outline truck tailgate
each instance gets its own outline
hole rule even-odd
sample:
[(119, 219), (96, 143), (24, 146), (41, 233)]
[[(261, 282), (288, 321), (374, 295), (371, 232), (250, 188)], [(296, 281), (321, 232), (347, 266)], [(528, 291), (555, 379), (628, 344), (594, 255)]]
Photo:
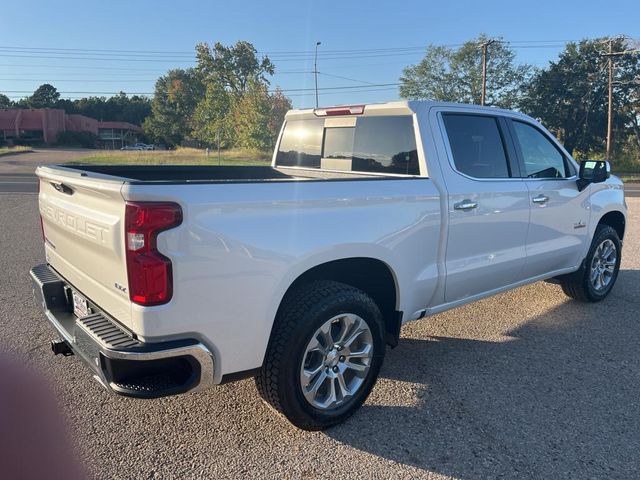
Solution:
[(56, 167), (39, 167), (36, 171), (40, 181), (39, 210), (42, 218), (45, 241), (46, 261), (80, 293), (118, 321), (129, 327), (131, 322), (131, 303), (126, 289), (128, 285), (124, 237), (125, 202), (120, 192), (124, 181), (114, 178), (90, 178), (82, 175), (80, 171)]

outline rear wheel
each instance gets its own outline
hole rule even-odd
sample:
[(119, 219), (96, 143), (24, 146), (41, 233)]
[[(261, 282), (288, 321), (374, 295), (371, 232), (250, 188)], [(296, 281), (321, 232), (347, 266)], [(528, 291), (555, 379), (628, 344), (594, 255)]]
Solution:
[(296, 426), (306, 430), (317, 430), (326, 428), (343, 421), (362, 405), (376, 381), (384, 355), (383, 324), (380, 310), (371, 298), (356, 288), (336, 282), (318, 281), (301, 287), (286, 300), (276, 320), (261, 373), (256, 379), (257, 390), (267, 402)]
[(615, 229), (607, 225), (598, 225), (591, 246), (581, 269), (576, 272), (561, 279), (560, 283), (565, 294), (577, 300), (587, 302), (598, 302), (607, 297), (614, 285), (618, 275), (621, 259), (621, 243)]

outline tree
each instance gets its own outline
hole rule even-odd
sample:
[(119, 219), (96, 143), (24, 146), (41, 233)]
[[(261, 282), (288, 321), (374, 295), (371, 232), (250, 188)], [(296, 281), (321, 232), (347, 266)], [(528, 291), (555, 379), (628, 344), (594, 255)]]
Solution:
[(251, 80), (247, 86), (247, 90), (244, 95), (234, 98), (231, 113), (230, 111), (231, 122), (234, 128), (235, 145), (253, 150), (264, 151), (269, 150), (273, 145), (273, 140), (269, 127), (271, 116), (271, 111), (272, 103), (266, 86), (262, 83)]
[(178, 145), (185, 139), (189, 138), (192, 130), (192, 118), (197, 105), (203, 96), (205, 89), (200, 77), (194, 69), (173, 69), (156, 81), (154, 97), (151, 103), (152, 114), (144, 123), (144, 128), (148, 135), (156, 141), (162, 142), (172, 145)]
[[(631, 93), (628, 106), (629, 110), (630, 126), (633, 133), (633, 138), (637, 152), (637, 158), (640, 158), (640, 88), (635, 88)], [(640, 77), (633, 82), (638, 87), (640, 87)]]
[(255, 47), (249, 42), (241, 41), (228, 47), (216, 42), (213, 47), (201, 43), (196, 47), (198, 64), (195, 69), (183, 70), (173, 70), (156, 82), (155, 94), (151, 104), (152, 114), (145, 122), (144, 128), (153, 139), (175, 145), (186, 139), (194, 139), (205, 145), (220, 145), (224, 148), (238, 146), (251, 149), (264, 150), (273, 146), (286, 111), (291, 108), (291, 101), (278, 89), (272, 96), (268, 90), (269, 82), (266, 77), (274, 73), (273, 63), (266, 57), (259, 59)]
[(107, 99), (106, 101), (107, 113), (104, 118), (106, 120), (111, 120), (128, 122), (137, 125), (141, 125), (146, 117), (150, 116), (151, 110), (151, 103), (149, 99), (145, 97), (137, 95), (129, 96), (124, 92), (118, 92), (120, 93)]
[[(603, 152), (606, 138), (608, 98), (608, 80), (607, 57), (602, 55), (608, 51), (607, 39), (596, 39), (568, 43), (557, 61), (553, 62), (545, 69), (537, 71), (529, 84), (522, 105), (523, 111), (539, 119), (563, 142), (566, 149), (570, 152), (577, 150), (577, 154), (589, 154), (593, 152)], [(640, 112), (638, 105), (634, 106), (633, 98), (637, 93), (637, 86), (634, 82), (640, 75), (640, 64), (635, 56), (621, 56), (615, 58), (614, 101), (614, 136), (619, 137), (631, 132)], [(625, 40), (620, 39), (613, 42), (613, 51), (621, 51), (627, 49)]]
[(285, 96), (280, 89), (276, 89), (275, 94), (269, 94), (266, 85), (255, 81), (251, 81), (245, 94), (240, 97), (232, 97), (233, 101), (229, 116), (228, 124), (232, 125), (234, 146), (260, 151), (271, 151), (275, 145), (286, 112), (291, 109), (291, 100)]
[(197, 71), (206, 87), (206, 91), (195, 110), (193, 122), (193, 136), (208, 144), (217, 144), (219, 131), (222, 147), (239, 146), (251, 149), (263, 150), (271, 147), (277, 134), (275, 122), (280, 122), (283, 117), (282, 109), (292, 105), (279, 89), (274, 96), (269, 94), (267, 76), (274, 73), (273, 63), (266, 57), (258, 59), (256, 48), (249, 42), (241, 41), (228, 47), (216, 42), (212, 48), (206, 44), (200, 44), (196, 47), (198, 64)]
[(270, 146), (274, 147), (286, 114), (292, 107), (291, 99), (285, 96), (281, 89), (278, 86), (270, 98), (271, 104), (271, 112), (268, 126), (270, 137), (274, 143)]
[(0, 108), (10, 108), (13, 106), (13, 102), (10, 99), (10, 98), (3, 94), (0, 94)]
[(108, 98), (104, 97), (89, 97), (78, 99), (73, 101), (67, 100), (61, 100), (57, 103), (60, 108), (64, 108), (67, 113), (75, 113), (80, 114), (103, 121), (122, 121), (131, 123), (137, 125), (141, 125), (146, 117), (150, 116), (151, 110), (151, 101), (146, 97), (136, 95), (130, 96), (123, 92), (119, 92), (119, 94)]
[(225, 90), (223, 85), (217, 81), (211, 81), (206, 87), (204, 98), (198, 104), (194, 112), (193, 121), (193, 136), (198, 139), (203, 143), (218, 146), (218, 142), (223, 149), (233, 145), (232, 127), (228, 122), (227, 116), (231, 107), (231, 95)]
[[(400, 95), (405, 98), (414, 99), (424, 99), (479, 104), (481, 99), (482, 79), (482, 50), (480, 45), (488, 40), (484, 34), (477, 39), (466, 42), (458, 49), (432, 45), (428, 47), (424, 58), (419, 64), (405, 68), (401, 78)], [(516, 65), (515, 60), (515, 53), (506, 42), (499, 40), (488, 47), (487, 67), (486, 104), (509, 108), (517, 107), (520, 97), (520, 92), (532, 69), (529, 65)]]
[(251, 43), (244, 41), (240, 41), (228, 48), (217, 41), (212, 48), (207, 43), (201, 43), (196, 46), (198, 72), (204, 76), (206, 82), (212, 81), (218, 82), (226, 89), (237, 95), (244, 94), (250, 82), (269, 84), (266, 75), (273, 75), (274, 67), (270, 59), (266, 56), (259, 60), (257, 56), (257, 51)]
[(620, 38), (618, 46), (613, 45), (613, 51), (630, 51), (634, 53), (614, 57), (613, 105), (614, 109), (613, 125), (614, 129), (614, 154), (616, 144), (624, 147), (625, 141), (629, 147), (635, 147), (635, 159), (640, 161), (640, 53), (638, 49), (639, 44)]
[(28, 103), (31, 108), (51, 108), (55, 107), (60, 99), (60, 94), (55, 87), (49, 84), (43, 84), (36, 89), (31, 97), (28, 98)]

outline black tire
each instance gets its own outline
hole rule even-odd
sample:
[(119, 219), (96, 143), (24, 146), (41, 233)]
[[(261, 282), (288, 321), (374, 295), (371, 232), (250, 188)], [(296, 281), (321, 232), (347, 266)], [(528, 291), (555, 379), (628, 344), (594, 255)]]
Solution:
[[(616, 230), (607, 225), (598, 225), (595, 232), (589, 251), (580, 269), (575, 273), (565, 276), (560, 279), (560, 284), (565, 294), (571, 298), (584, 302), (597, 302), (601, 301), (607, 297), (611, 291), (616, 281), (620, 267), (621, 257), (621, 243)], [(596, 250), (605, 240), (610, 240), (614, 244), (616, 251), (616, 262), (611, 279), (605, 288), (597, 290), (592, 283), (590, 278), (592, 262)]]
[[(343, 422), (357, 410), (367, 398), (377, 379), (383, 360), (385, 351), (383, 319), (379, 308), (371, 298), (359, 289), (335, 281), (315, 281), (299, 288), (286, 298), (275, 321), (261, 372), (255, 379), (257, 389), (262, 398), (297, 427), (306, 430), (321, 430)], [(363, 382), (352, 397), (345, 400), (343, 404), (331, 409), (320, 409), (315, 407), (305, 399), (300, 378), (300, 371), (307, 346), (317, 329), (337, 315), (348, 313), (355, 314), (365, 321), (371, 332), (373, 352), (368, 372)]]

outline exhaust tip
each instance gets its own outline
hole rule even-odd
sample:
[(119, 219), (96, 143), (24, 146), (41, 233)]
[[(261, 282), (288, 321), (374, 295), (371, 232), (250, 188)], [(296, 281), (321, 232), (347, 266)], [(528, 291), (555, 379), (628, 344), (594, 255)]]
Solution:
[(70, 356), (74, 354), (72, 350), (66, 341), (59, 339), (51, 341), (51, 346), (52, 352), (56, 355)]

